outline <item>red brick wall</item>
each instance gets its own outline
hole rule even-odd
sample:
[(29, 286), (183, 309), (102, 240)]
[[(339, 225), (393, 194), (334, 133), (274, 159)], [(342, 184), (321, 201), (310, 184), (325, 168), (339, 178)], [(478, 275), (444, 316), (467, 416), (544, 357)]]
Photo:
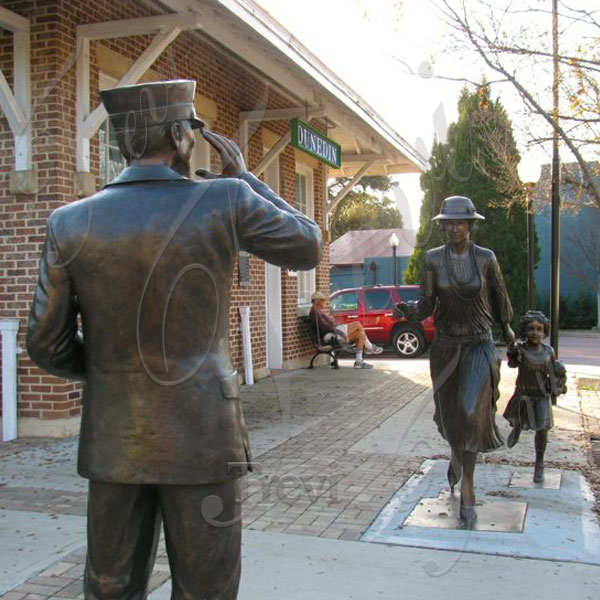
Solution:
[[(75, 170), (75, 25), (80, 24), (151, 15), (150, 10), (134, 0), (93, 2), (74, 0), (64, 3), (53, 0), (2, 0), (3, 6), (30, 19), (31, 29), (31, 52), (33, 115), (33, 162), (38, 170), (40, 190), (36, 196), (13, 196), (8, 193), (8, 175), (13, 166), (13, 138), (5, 118), (0, 114), (0, 275), (0, 318), (20, 318), (21, 324), (19, 343), (23, 348), (27, 314), (37, 278), (37, 266), (47, 216), (54, 208), (74, 200), (73, 181)], [(194, 34), (182, 33), (151, 68), (165, 78), (188, 78), (197, 80), (197, 91), (215, 102), (218, 107), (217, 120), (211, 124), (215, 131), (237, 139), (239, 112), (262, 106), (266, 91), (265, 83)], [(24, 352), (18, 359), (19, 417), (31, 416), (45, 419), (72, 416), (80, 413), (80, 389), (77, 384), (54, 378), (39, 371)], [(239, 331), (239, 306), (250, 306), (255, 368), (265, 366), (265, 343), (264, 262), (251, 257), (251, 284), (240, 288), (235, 282), (231, 296), (230, 342), (232, 357), (237, 369), (242, 370), (242, 346)], [(296, 281), (283, 271), (282, 278), (284, 361), (310, 352), (310, 344), (297, 329)], [(151, 41), (150, 35), (90, 43), (91, 97), (92, 108), (100, 101), (97, 93), (98, 69), (96, 50), (99, 42), (128, 59), (135, 60)], [(294, 204), (294, 153), (290, 147), (280, 156), (281, 194), (289, 203)], [(0, 67), (12, 85), (12, 35), (0, 30)], [(314, 172), (316, 221), (322, 223), (323, 184), (321, 168)], [(260, 128), (249, 142), (249, 167), (256, 165), (263, 153)], [(267, 109), (289, 107), (289, 102), (269, 89)], [(319, 289), (328, 289), (328, 267), (325, 261), (318, 269), (317, 280)], [(97, 174), (98, 164), (97, 140), (92, 140), (91, 169)], [(269, 129), (281, 135), (289, 125), (283, 122), (269, 122)]]

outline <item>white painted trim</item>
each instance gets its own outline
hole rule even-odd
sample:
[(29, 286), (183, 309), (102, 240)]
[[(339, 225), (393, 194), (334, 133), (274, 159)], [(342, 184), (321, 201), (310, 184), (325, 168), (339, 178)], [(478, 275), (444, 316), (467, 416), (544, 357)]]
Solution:
[[(306, 198), (307, 210), (305, 214), (312, 219), (314, 219), (315, 209), (314, 178), (314, 169), (304, 163), (296, 162), (295, 169), (296, 174), (302, 175), (306, 177), (306, 188), (307, 196)], [(307, 280), (310, 295), (316, 288), (316, 268), (308, 271), (297, 271), (297, 281), (299, 286), (300, 280)], [(310, 299), (302, 300), (298, 297), (298, 306), (306, 306), (310, 305)]]
[[(172, 28), (167, 32), (156, 35), (148, 47), (121, 78), (114, 87), (136, 84), (162, 53), (177, 37), (181, 31), (179, 28)], [(101, 102), (86, 118), (83, 124), (83, 137), (89, 139), (95, 134), (102, 123), (107, 117), (107, 113), (104, 106)]]
[(0, 27), (4, 28), (13, 33), (29, 33), (30, 29), (30, 24), (28, 19), (4, 7), (0, 7)]
[(144, 17), (81, 25), (77, 26), (76, 104), (77, 120), (76, 158), (78, 172), (90, 172), (90, 140), (107, 116), (106, 110), (101, 103), (90, 113), (90, 100), (89, 85), (90, 79), (89, 44), (90, 40), (111, 39), (158, 32), (151, 43), (118, 82), (117, 86), (136, 84), (144, 74), (162, 53), (177, 37), (181, 31), (202, 28), (202, 19), (199, 14), (190, 12), (150, 17)]
[(253, 385), (254, 379), (252, 353), (252, 344), (250, 326), (250, 307), (245, 306), (239, 307), (239, 311), (241, 318), (240, 329), (241, 329), (243, 345), (245, 385)]
[(31, 126), (31, 78), (30, 55), (30, 28), (28, 19), (4, 8), (0, 7), (0, 26), (13, 32), (13, 65), (14, 93), (10, 88), (4, 75), (0, 69), (0, 107), (5, 114), (14, 137), (15, 171), (28, 171), (32, 169)]
[(182, 30), (197, 29), (202, 28), (202, 17), (196, 12), (169, 14), (149, 17), (143, 17), (86, 24), (77, 26), (77, 36), (91, 41), (105, 39), (110, 39), (155, 33), (157, 32), (163, 34), (175, 28)]
[[(267, 369), (281, 369), (283, 364), (283, 339), (282, 316), (282, 301), (281, 268), (265, 262), (265, 339), (266, 343), (265, 352)], [(271, 162), (264, 174), (265, 183), (278, 195), (280, 194), (280, 184), (279, 160)]]
[(247, 111), (240, 112), (239, 116), (241, 121), (256, 122), (260, 122), (291, 119), (297, 117), (302, 117), (306, 120), (322, 117), (326, 114), (323, 109), (307, 109), (304, 107), (292, 107), (290, 108), (265, 110)]
[(32, 169), (32, 135), (31, 112), (31, 76), (30, 53), (30, 31), (20, 31), (13, 34), (14, 68), (14, 93), (15, 99), (23, 115), (23, 121), (19, 130), (15, 132), (15, 170), (20, 171), (26, 171)]
[(281, 153), (291, 141), (291, 132), (289, 131), (281, 137), (273, 146), (269, 152), (264, 156), (256, 167), (252, 171), (255, 176), (260, 176), (269, 165), (275, 160), (276, 160)]
[(375, 160), (373, 160), (365, 163), (347, 184), (326, 207), (327, 214), (330, 214), (333, 210), (339, 203), (352, 189), (360, 181), (367, 171), (375, 162)]
[(342, 164), (364, 163), (370, 161), (393, 161), (390, 157), (384, 154), (371, 153), (353, 154), (342, 153)]
[(76, 167), (78, 172), (90, 172), (90, 160), (89, 137), (85, 137), (84, 132), (84, 123), (90, 112), (90, 47), (89, 40), (83, 37), (78, 37), (76, 44), (76, 159)]
[[(251, 0), (216, 0), (222, 5), (271, 44), (283, 55), (290, 60), (315, 82), (323, 88), (363, 123), (367, 125), (398, 152), (402, 153), (416, 167), (421, 171), (428, 167), (425, 160), (353, 90), (275, 20), (263, 9)], [(342, 111), (328, 103), (323, 105), (329, 115), (335, 122)], [(272, 73), (271, 74), (277, 81), (284, 81)], [(257, 67), (261, 68), (260, 63), (256, 63)], [(194, 4), (201, 6), (200, 1)], [(372, 140), (369, 146), (374, 145)], [(357, 127), (348, 129), (351, 131)]]
[(0, 331), (2, 339), (2, 439), (4, 442), (16, 439), (17, 435), (17, 356), (18, 352), (17, 341), (17, 336), (20, 324), (18, 319), (7, 319), (5, 320), (0, 320)]
[(21, 130), (25, 121), (25, 117), (10, 88), (2, 71), (0, 69), (0, 106), (5, 114), (12, 132), (15, 133)]

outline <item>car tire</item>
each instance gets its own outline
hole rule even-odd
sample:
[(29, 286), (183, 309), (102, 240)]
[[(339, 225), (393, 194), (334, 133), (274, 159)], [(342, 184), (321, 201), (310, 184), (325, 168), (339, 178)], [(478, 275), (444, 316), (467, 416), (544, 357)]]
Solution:
[(401, 358), (415, 358), (421, 355), (425, 350), (426, 345), (423, 333), (419, 330), (413, 327), (400, 327), (402, 328), (396, 329), (392, 337), (392, 345), (394, 350)]

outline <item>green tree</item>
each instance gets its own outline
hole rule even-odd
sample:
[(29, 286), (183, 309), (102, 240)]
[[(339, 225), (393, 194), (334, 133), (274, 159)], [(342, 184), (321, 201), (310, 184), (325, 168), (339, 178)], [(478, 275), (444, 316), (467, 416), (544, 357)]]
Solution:
[(420, 216), (420, 225), (416, 240), (416, 247), (404, 276), (408, 283), (419, 282), (424, 251), (443, 244), (441, 232), (430, 219), (438, 213), (443, 198), (452, 195), (462, 195), (471, 198), (479, 212), (487, 218), (473, 235), (474, 241), (494, 251), (501, 266), (516, 315), (520, 315), (526, 310), (527, 294), (527, 245), (526, 210), (523, 189), (518, 177), (517, 168), (519, 157), (512, 131), (512, 126), (501, 103), (490, 98), (489, 86), (482, 84), (474, 93), (464, 87), (458, 103), (459, 115), (458, 121), (449, 126), (447, 143), (434, 142), (430, 164), (432, 168), (421, 177), (421, 184), (425, 194)]
[[(331, 221), (331, 231), (332, 241), (338, 238), (348, 231), (374, 229), (403, 228), (402, 216), (399, 212), (391, 199), (383, 194), (397, 184), (386, 176), (365, 176), (361, 180), (334, 209)], [(331, 199), (349, 182), (349, 178), (338, 178), (329, 189)]]

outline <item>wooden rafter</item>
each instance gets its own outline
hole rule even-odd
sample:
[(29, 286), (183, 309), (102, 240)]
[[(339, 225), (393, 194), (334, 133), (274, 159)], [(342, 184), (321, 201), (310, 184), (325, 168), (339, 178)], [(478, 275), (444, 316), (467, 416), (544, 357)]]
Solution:
[(90, 140), (107, 117), (106, 109), (100, 104), (90, 111), (90, 78), (89, 45), (92, 40), (108, 39), (143, 34), (156, 34), (151, 43), (118, 82), (117, 86), (136, 84), (162, 53), (178, 36), (182, 31), (201, 28), (201, 16), (195, 13), (179, 13), (177, 14), (88, 24), (77, 26), (77, 64), (76, 68), (77, 88), (77, 171), (90, 173)]

